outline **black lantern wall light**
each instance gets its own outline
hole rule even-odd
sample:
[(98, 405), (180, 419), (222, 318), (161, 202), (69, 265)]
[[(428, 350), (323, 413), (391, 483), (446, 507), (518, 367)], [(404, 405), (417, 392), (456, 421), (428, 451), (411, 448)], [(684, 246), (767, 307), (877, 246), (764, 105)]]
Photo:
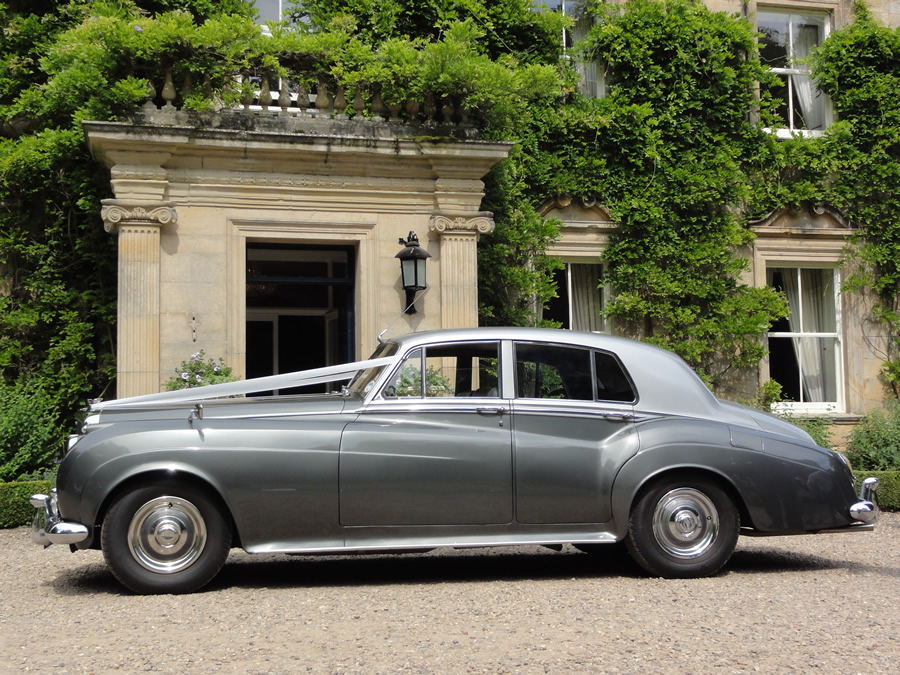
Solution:
[(410, 231), (406, 240), (400, 238), (399, 243), (405, 247), (394, 256), (401, 261), (402, 286), (406, 293), (406, 314), (417, 314), (414, 304), (416, 292), (426, 289), (426, 260), (432, 256), (428, 251), (421, 247), (417, 236), (414, 231)]

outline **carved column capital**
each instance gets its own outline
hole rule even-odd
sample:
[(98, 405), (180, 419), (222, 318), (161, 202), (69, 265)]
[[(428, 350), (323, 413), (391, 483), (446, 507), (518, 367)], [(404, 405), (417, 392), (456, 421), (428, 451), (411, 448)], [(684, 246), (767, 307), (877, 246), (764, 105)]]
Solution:
[(157, 228), (170, 223), (177, 223), (177, 210), (169, 203), (163, 203), (139, 205), (131, 203), (120, 202), (116, 200), (104, 200), (102, 207), (101, 214), (105, 230), (111, 233), (115, 232), (120, 226), (140, 226)]
[(459, 216), (453, 217), (437, 214), (431, 216), (428, 229), (441, 235), (450, 234), (467, 234), (476, 236), (493, 232), (495, 225), (491, 212), (481, 212), (472, 217)]

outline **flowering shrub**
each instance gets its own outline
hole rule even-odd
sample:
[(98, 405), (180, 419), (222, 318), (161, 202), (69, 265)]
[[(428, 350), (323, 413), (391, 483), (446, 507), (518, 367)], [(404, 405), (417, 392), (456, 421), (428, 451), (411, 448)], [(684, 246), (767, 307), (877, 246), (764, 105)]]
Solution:
[(235, 381), (236, 377), (232, 376), (232, 369), (225, 365), (223, 358), (216, 360), (206, 358), (204, 350), (192, 354), (190, 359), (181, 363), (175, 370), (176, 374), (169, 379), (166, 385), (166, 390), (171, 391), (188, 388)]

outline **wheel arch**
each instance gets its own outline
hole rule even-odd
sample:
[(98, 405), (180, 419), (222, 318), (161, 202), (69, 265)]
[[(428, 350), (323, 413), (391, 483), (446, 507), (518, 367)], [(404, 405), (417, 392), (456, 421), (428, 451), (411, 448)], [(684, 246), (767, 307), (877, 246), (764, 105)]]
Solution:
[(613, 515), (617, 539), (623, 539), (627, 531), (631, 511), (638, 500), (657, 483), (679, 477), (705, 479), (713, 482), (727, 494), (737, 508), (742, 526), (752, 526), (752, 518), (744, 498), (734, 481), (721, 470), (713, 466), (697, 463), (666, 464), (643, 472), (629, 461), (617, 475), (613, 488)]
[(231, 526), (233, 547), (241, 547), (240, 536), (236, 521), (228, 504), (221, 492), (209, 479), (186, 467), (174, 466), (166, 467), (147, 467), (124, 477), (108, 491), (99, 506), (95, 520), (95, 527), (96, 533), (93, 547), (99, 549), (101, 538), (99, 534), (110, 507), (122, 494), (142, 486), (163, 480), (179, 480), (204, 491), (217, 501), (223, 515), (229, 522)]

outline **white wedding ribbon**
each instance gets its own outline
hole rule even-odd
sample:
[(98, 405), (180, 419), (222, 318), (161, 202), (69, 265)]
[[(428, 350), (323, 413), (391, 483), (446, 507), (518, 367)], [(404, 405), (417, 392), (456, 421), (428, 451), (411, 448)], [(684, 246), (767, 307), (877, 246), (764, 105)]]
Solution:
[(91, 411), (122, 407), (160, 405), (206, 400), (272, 390), (287, 389), (295, 387), (348, 380), (361, 370), (384, 366), (394, 362), (396, 357), (385, 357), (374, 359), (240, 381), (217, 384), (93, 403), (90, 407)]

